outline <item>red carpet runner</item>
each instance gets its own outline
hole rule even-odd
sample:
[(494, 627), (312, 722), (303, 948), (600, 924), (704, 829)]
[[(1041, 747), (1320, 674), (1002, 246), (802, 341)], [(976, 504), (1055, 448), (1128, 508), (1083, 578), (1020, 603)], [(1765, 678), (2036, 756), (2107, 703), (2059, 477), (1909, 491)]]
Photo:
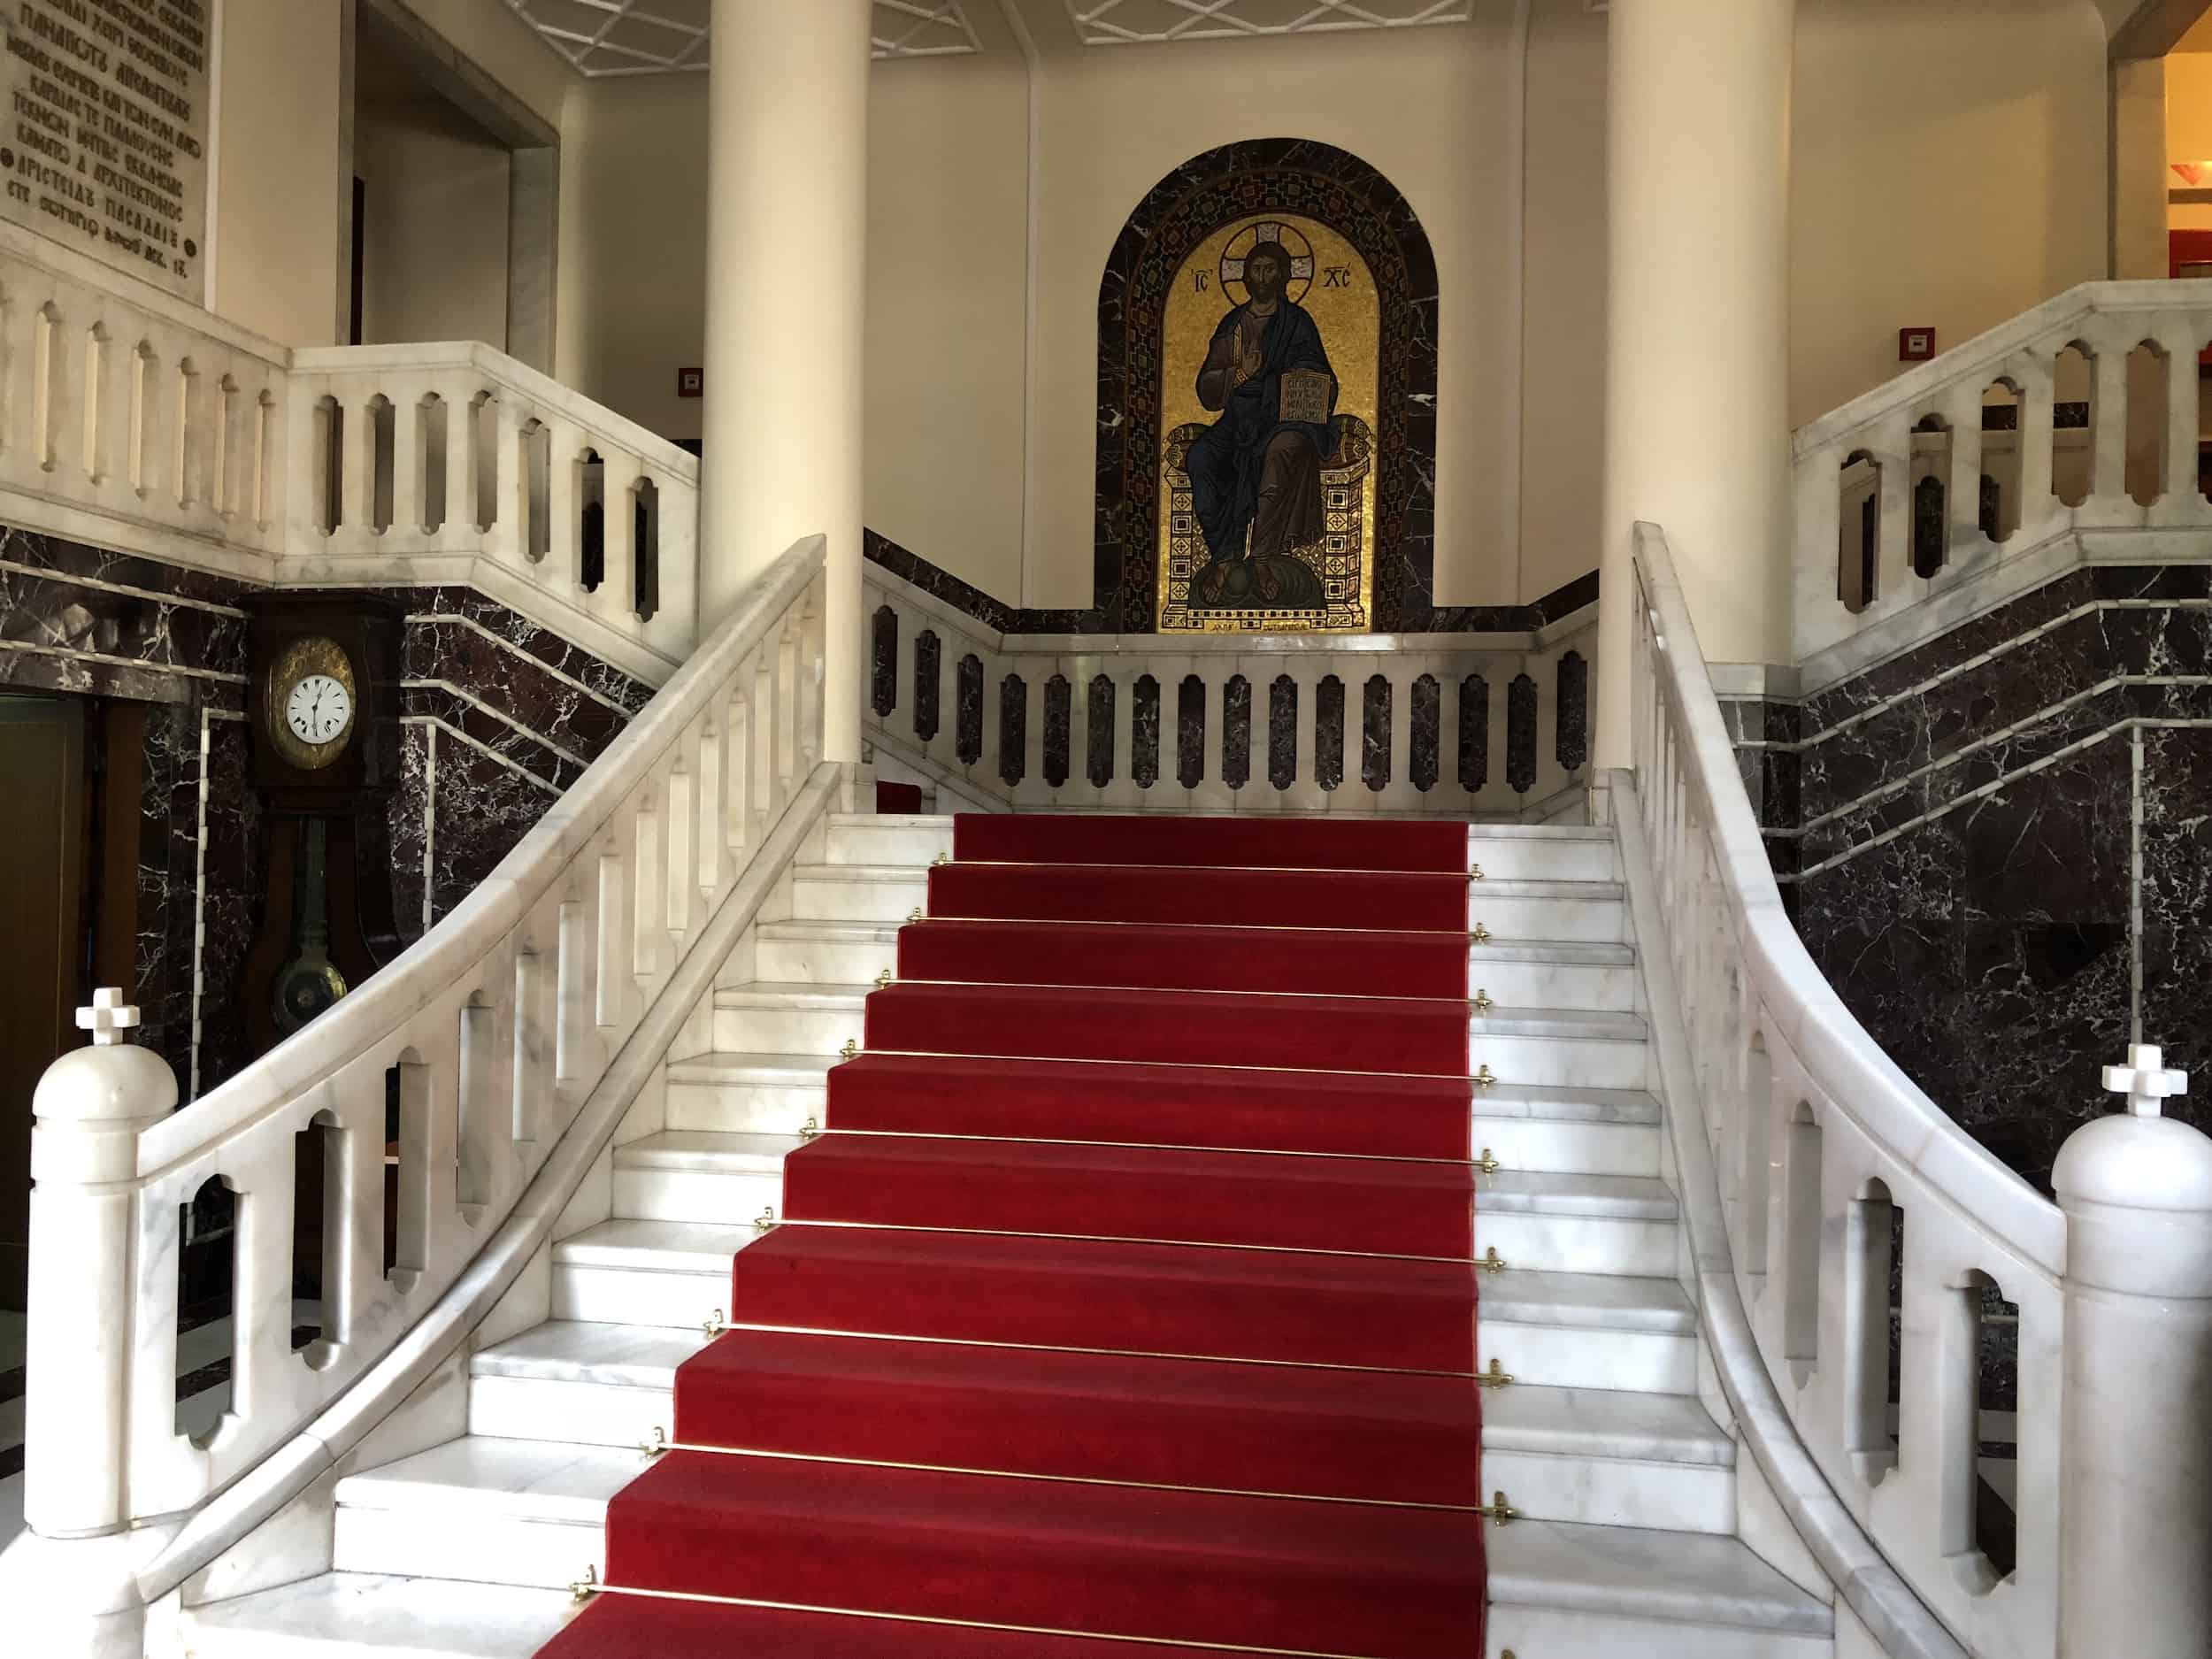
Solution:
[(787, 1160), (785, 1225), (735, 1257), (731, 1329), (678, 1371), (673, 1450), (611, 1502), (606, 1581), (664, 1595), (602, 1594), (542, 1655), (552, 1659), (1169, 1659), (1242, 1649), (1371, 1659), (1471, 1659), (1480, 1654), (1485, 1584), (1474, 1337), (1464, 829), (1424, 824), (1027, 816), (957, 819), (955, 863), (931, 872), (929, 918), (901, 930), (898, 981), (868, 998), (865, 1054), (830, 1071), (826, 1134)]

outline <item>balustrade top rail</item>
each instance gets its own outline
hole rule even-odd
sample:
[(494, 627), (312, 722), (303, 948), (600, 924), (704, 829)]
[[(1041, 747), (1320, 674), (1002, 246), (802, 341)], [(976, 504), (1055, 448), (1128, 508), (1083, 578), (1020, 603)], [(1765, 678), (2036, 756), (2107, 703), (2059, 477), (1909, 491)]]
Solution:
[(10, 524), (261, 583), (312, 587), (467, 583), (651, 684), (664, 680), (695, 642), (697, 458), (492, 348), (470, 342), (289, 350), (18, 227), (0, 226), (0, 499)]
[[(2064, 1269), (2064, 1225), (2061, 1211), (1970, 1136), (1889, 1057), (1843, 1002), (1809, 955), (1786, 914), (1661, 528), (1641, 522), (1634, 527), (1636, 566), (1656, 651), (1650, 668), (1686, 727), (1682, 749), (1671, 756), (1717, 856), (1718, 895), (1750, 981), (1745, 990), (1760, 1000), (1816, 1082), (1884, 1146), (1918, 1172), (1955, 1207), (2055, 1276)], [(1661, 718), (1655, 703), (1644, 715)]]
[[(554, 1159), (576, 1179), (598, 1148), (577, 1151), (577, 1134), (611, 1136), (649, 1067), (632, 1049), (641, 1032), (671, 1037), (721, 957), (732, 910), (767, 891), (753, 864), (787, 836), (779, 825), (815, 775), (822, 748), (826, 555), (820, 536), (796, 544), (761, 576), (723, 624), (472, 894), (384, 972), (196, 1103), (131, 1125), (120, 1161), (81, 1208), (72, 1198), (87, 1177), (79, 1125), (41, 1094), (34, 1164), (44, 1204), (33, 1227), (27, 1516), (42, 1538), (95, 1533), (149, 1517), (186, 1517), (249, 1477), (263, 1499), (307, 1470), (280, 1447), (337, 1402), (377, 1367), (415, 1363), (415, 1331), (493, 1256), (511, 1279), (529, 1241), (508, 1225), (549, 1227), (565, 1197), (536, 1194)], [(229, 1405), (211, 1425), (185, 1422), (176, 1395), (183, 1217), (216, 1186), (236, 1194)], [(295, 1339), (296, 1169), (303, 1135), (323, 1138), (319, 1331), (303, 1348)], [(198, 1522), (163, 1561), (230, 1541), (266, 1508), (225, 1528)], [(88, 1263), (134, 1263), (129, 1283), (89, 1285)], [(386, 1143), (397, 1144), (396, 1209), (385, 1208)], [(86, 1479), (81, 1448), (102, 1446), (111, 1479)]]
[[(2073, 288), (1847, 403), (1795, 433), (1794, 658), (1821, 684), (1854, 662), (1876, 659), (2008, 595), (2011, 585), (2055, 573), (2048, 551), (2061, 539), (2101, 542), (2101, 557), (2158, 558), (2201, 549), (2212, 509), (2200, 485), (2198, 355), (2212, 339), (2212, 280), (2088, 283)], [(2071, 349), (2080, 385), (2060, 398), (2061, 358)], [(2121, 543), (2124, 533), (2194, 532), (2187, 540), (2140, 534)]]
[(871, 565), (863, 579), (868, 639), (864, 724), (872, 740), (984, 801), (1062, 810), (1302, 812), (1581, 817), (1586, 777), (1594, 606), (1539, 630), (1494, 634), (1377, 635), (1004, 635), (895, 576)]

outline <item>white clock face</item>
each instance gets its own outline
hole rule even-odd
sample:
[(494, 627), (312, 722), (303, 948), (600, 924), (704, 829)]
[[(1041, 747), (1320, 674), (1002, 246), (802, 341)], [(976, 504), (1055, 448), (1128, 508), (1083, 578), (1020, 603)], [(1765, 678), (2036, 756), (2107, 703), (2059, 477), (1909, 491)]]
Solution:
[(327, 674), (312, 673), (295, 683), (285, 702), (285, 718), (289, 731), (303, 742), (318, 745), (331, 741), (345, 731), (351, 718), (352, 710), (348, 690), (338, 680)]

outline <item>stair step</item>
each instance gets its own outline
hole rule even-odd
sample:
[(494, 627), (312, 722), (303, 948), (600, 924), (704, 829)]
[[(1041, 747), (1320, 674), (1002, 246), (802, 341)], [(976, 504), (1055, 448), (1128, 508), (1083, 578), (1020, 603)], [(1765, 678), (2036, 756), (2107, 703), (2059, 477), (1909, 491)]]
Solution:
[(559, 1587), (579, 1579), (588, 1565), (603, 1576), (607, 1501), (648, 1470), (649, 1460), (637, 1450), (467, 1435), (337, 1483), (334, 1567), (339, 1571), (401, 1574), (491, 1584)]
[(809, 984), (872, 984), (883, 971), (896, 971), (900, 925), (886, 922), (781, 921), (759, 924), (756, 931), (756, 970), (763, 979)]
[(791, 899), (795, 919), (903, 923), (912, 910), (927, 906), (929, 869), (905, 864), (825, 864), (795, 865), (792, 872)]
[(796, 1054), (721, 1050), (669, 1063), (666, 1071), (667, 1125), (670, 1129), (796, 1134), (808, 1117), (824, 1118), (826, 1075), (839, 1059), (835, 1053)]
[(557, 1320), (697, 1329), (714, 1310), (728, 1310), (731, 1257), (762, 1239), (752, 1226), (616, 1217), (557, 1242), (552, 1250), (551, 1317)]
[(832, 864), (926, 866), (939, 857), (951, 856), (954, 836), (953, 818), (949, 815), (865, 814), (833, 813), (828, 817), (824, 856)]
[(1350, 1251), (1468, 1257), (1475, 1174), (1468, 1164), (1025, 1141), (831, 1135), (795, 1154), (786, 1171), (785, 1214), (788, 1220)]
[(1306, 1368), (740, 1330), (724, 1333), (683, 1372), (675, 1437), (687, 1445), (721, 1446), (763, 1453), (1101, 1480), (1466, 1507), (1478, 1504), (1478, 1405), (1463, 1378)]
[(869, 1053), (840, 1067), (829, 1093), (827, 1122), (833, 1128), (891, 1133), (945, 1133), (1143, 1144), (1156, 1139), (1156, 1123), (1169, 1116), (1200, 1119), (1207, 1142), (1217, 1147), (1464, 1159), (1468, 1153), (1467, 1122), (1472, 1092), (1466, 1079), (1125, 1063)]
[(1071, 864), (1096, 861), (1161, 868), (1286, 868), (1334, 872), (1424, 872), (1465, 875), (1466, 826), (1448, 822), (1406, 822), (1344, 818), (1260, 818), (1248, 816), (1182, 818), (1160, 815), (1087, 815), (1027, 813), (1004, 816), (964, 815), (955, 822), (955, 857), (965, 862)]
[(1573, 1525), (1535, 1520), (1488, 1530), (1490, 1609), (1487, 1643), (1492, 1655), (1508, 1648), (1548, 1659), (1832, 1659), (1834, 1624), (1830, 1606), (1792, 1584), (1735, 1538), (1658, 1530)]
[(764, 1206), (782, 1208), (785, 1157), (807, 1143), (798, 1135), (687, 1131), (668, 1131), (618, 1147), (613, 1155), (613, 1215), (619, 1217), (734, 1224), (751, 1220)]
[(719, 988), (714, 994), (712, 1028), (717, 1051), (836, 1055), (848, 1041), (861, 1043), (864, 1034), (864, 1011), (872, 987), (866, 984), (820, 984), (800, 981), (755, 980), (737, 987)]
[(1478, 1357), (1486, 1369), (1494, 1360), (1522, 1386), (1578, 1387), (1688, 1395), (1696, 1392), (1697, 1338), (1695, 1313), (1678, 1282), (1670, 1277), (1643, 1277), (1511, 1269), (1483, 1279), (1478, 1319)]
[(566, 1591), (465, 1583), (411, 1576), (334, 1572), (186, 1610), (186, 1650), (204, 1659), (353, 1659), (370, 1653), (405, 1655), (405, 1659), (531, 1659), (575, 1617), (577, 1609)]
[(1482, 1486), (1506, 1492), (1518, 1513), (1536, 1519), (1732, 1534), (1736, 1527), (1734, 1442), (1714, 1423), (1695, 1397), (1606, 1389), (1551, 1387), (1519, 1384), (1486, 1393), (1483, 1404)]
[(655, 1429), (672, 1432), (674, 1371), (708, 1343), (703, 1330), (585, 1324), (557, 1319), (472, 1356), (468, 1424), (471, 1435), (634, 1448), (648, 1440)]
[(656, 1659), (1249, 1659), (1233, 1649), (1036, 1633), (784, 1608), (689, 1602), (669, 1598), (605, 1597), (556, 1645), (548, 1648), (542, 1659), (626, 1659), (649, 1654)]
[(1614, 881), (1467, 880), (1463, 876), (1234, 868), (1204, 870), (1090, 864), (952, 864), (928, 871), (926, 913), (929, 918), (1286, 926), (1355, 918), (1371, 928), (1472, 933), (1479, 920), (1488, 934), (1503, 939), (1621, 942), (1625, 939), (1624, 889)]
[(1453, 1263), (1283, 1251), (800, 1225), (779, 1228), (733, 1263), (733, 1324), (1005, 1344), (1466, 1373), (1474, 1364), (1468, 1323), (1469, 1269)]
[(610, 1530), (609, 1583), (921, 1617), (1398, 1659), (1455, 1659), (1472, 1644), (1482, 1617), (1483, 1521), (1471, 1512), (1099, 1485), (678, 1452), (660, 1459), (618, 1503), (636, 1515)]
[(935, 919), (908, 926), (899, 933), (897, 977), (902, 980), (997, 985), (1069, 986), (1338, 995), (1349, 991), (1380, 995), (1465, 999), (1471, 946), (1454, 933), (1321, 926), (1302, 933), (1296, 950), (1284, 950), (1279, 928), (1108, 922)]

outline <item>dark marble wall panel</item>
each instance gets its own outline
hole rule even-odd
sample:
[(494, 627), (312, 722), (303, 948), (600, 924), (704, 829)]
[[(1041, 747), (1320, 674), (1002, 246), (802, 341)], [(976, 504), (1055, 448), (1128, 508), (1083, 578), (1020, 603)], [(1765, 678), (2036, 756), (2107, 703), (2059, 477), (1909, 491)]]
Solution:
[[(237, 1006), (239, 976), (258, 921), (265, 884), (263, 809), (250, 780), (250, 741), (243, 721), (248, 635), (240, 601), (255, 591), (250, 585), (0, 526), (0, 687), (147, 704), (141, 778), (134, 996), (142, 1010), (141, 1041), (171, 1062), (183, 1091), (207, 1092), (251, 1059)], [(489, 871), (576, 777), (649, 699), (651, 687), (466, 588), (380, 589), (405, 606), (401, 780), (388, 811), (393, 904), (406, 939), (421, 933), (426, 840), (432, 849), (434, 910), (442, 916)], [(438, 729), (439, 774), (433, 813), (427, 760), (434, 722)], [(197, 1056), (193, 1043), (196, 929), (199, 977)]]
[[(1734, 700), (1723, 706), (1777, 872), (1811, 954), (1874, 1037), (1956, 1120), (2026, 1179), (2046, 1187), (2057, 1149), (2076, 1126), (2112, 1109), (2100, 1068), (2120, 1058), (2137, 1028), (2185, 1070), (2212, 1064), (2212, 1005), (2201, 994), (2212, 964), (2197, 920), (2212, 897), (2212, 688), (2183, 683), (2212, 664), (2212, 566), (2084, 568), (1803, 702)], [(2173, 1102), (2174, 1116), (2212, 1125), (2212, 1108)]]
[(1233, 675), (1224, 687), (1221, 743), (1221, 777), (1225, 786), (1233, 790), (1240, 789), (1248, 782), (1251, 770), (1252, 726), (1252, 684), (1245, 675)]
[(1148, 788), (1157, 782), (1160, 774), (1161, 689), (1156, 677), (1146, 673), (1134, 683), (1132, 719), (1132, 765), (1133, 780), (1141, 787)]

